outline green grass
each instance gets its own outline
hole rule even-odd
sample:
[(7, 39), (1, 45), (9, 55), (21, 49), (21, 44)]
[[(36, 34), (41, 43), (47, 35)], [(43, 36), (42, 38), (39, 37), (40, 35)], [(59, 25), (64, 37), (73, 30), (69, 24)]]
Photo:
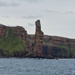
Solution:
[(8, 29), (7, 31), (8, 33), (6, 37), (0, 39), (0, 49), (2, 49), (5, 55), (8, 55), (13, 56), (14, 54), (14, 52), (19, 51), (23, 50), (21, 51), (25, 50), (25, 46), (21, 39), (16, 37), (14, 34), (14, 31), (12, 29)]

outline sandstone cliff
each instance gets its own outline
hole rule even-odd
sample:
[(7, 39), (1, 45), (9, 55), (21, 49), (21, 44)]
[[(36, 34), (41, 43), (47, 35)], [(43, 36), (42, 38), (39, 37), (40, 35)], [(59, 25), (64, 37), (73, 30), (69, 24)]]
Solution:
[(27, 46), (28, 48), (28, 40), (27, 42), (28, 35), (26, 30), (22, 27), (21, 26), (11, 27), (0, 24), (0, 53), (1, 51), (0, 55), (1, 53), (0, 57), (15, 57), (13, 56), (18, 57), (24, 57), (26, 54), (27, 53), (29, 52)]
[(42, 55), (43, 42), (43, 38), (44, 34), (41, 30), (41, 27), (40, 20), (37, 20), (35, 23), (36, 27), (35, 38), (34, 43), (35, 41), (34, 52), (34, 56), (39, 57), (43, 56)]
[(0, 24), (0, 57), (36, 57), (41, 58), (39, 57), (46, 58), (75, 58), (75, 39), (71, 39), (57, 36), (52, 36), (44, 35), (44, 34), (41, 29), (41, 25), (40, 20), (37, 20), (35, 23), (35, 28), (36, 26), (35, 30), (35, 34), (34, 35), (30, 35), (26, 33), (28, 32), (22, 27), (21, 26), (11, 27)]

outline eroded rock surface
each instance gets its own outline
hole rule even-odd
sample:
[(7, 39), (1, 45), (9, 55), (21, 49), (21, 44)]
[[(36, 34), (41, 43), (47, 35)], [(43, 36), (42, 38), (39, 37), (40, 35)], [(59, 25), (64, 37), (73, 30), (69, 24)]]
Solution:
[[(13, 56), (16, 57), (14, 56), (21, 57), (37, 57), (42, 58), (40, 57), (45, 58), (75, 58), (75, 39), (71, 39), (63, 37), (56, 36), (52, 36), (44, 35), (44, 34), (41, 29), (41, 25), (40, 20), (37, 20), (35, 23), (35, 28), (36, 26), (35, 30), (35, 34), (33, 35), (27, 34), (27, 32), (24, 28), (20, 26), (12, 27), (6, 26), (2, 24), (0, 24), (0, 57), (7, 56), (11, 56), (9, 57)], [(11, 48), (9, 47), (10, 45), (11, 47)], [(18, 48), (17, 46), (18, 44)]]
[(42, 55), (42, 51), (43, 43), (43, 38), (44, 34), (41, 30), (41, 27), (40, 20), (37, 20), (35, 23), (36, 27), (35, 36), (35, 41), (34, 39), (35, 44), (34, 49), (34, 56), (39, 57), (43, 56)]

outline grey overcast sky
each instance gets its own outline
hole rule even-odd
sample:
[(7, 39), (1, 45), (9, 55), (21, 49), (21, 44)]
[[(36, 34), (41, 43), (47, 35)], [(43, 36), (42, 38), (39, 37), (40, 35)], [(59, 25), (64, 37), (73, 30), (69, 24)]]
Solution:
[(42, 31), (45, 33), (43, 34), (58, 36), (66, 37), (71, 38), (75, 38), (75, 0), (0, 0), (0, 23), (10, 26), (14, 26), (18, 25), (22, 26), (26, 29), (29, 34), (34, 34), (35, 32), (35, 22), (38, 18), (41, 22)]

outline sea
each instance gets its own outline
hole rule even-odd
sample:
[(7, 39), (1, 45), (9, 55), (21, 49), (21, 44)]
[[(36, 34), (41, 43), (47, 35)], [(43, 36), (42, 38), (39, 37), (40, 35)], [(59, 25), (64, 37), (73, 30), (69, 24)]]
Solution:
[(42, 59), (34, 58), (36, 59), (32, 58), (0, 58), (0, 75), (75, 75), (75, 59)]

